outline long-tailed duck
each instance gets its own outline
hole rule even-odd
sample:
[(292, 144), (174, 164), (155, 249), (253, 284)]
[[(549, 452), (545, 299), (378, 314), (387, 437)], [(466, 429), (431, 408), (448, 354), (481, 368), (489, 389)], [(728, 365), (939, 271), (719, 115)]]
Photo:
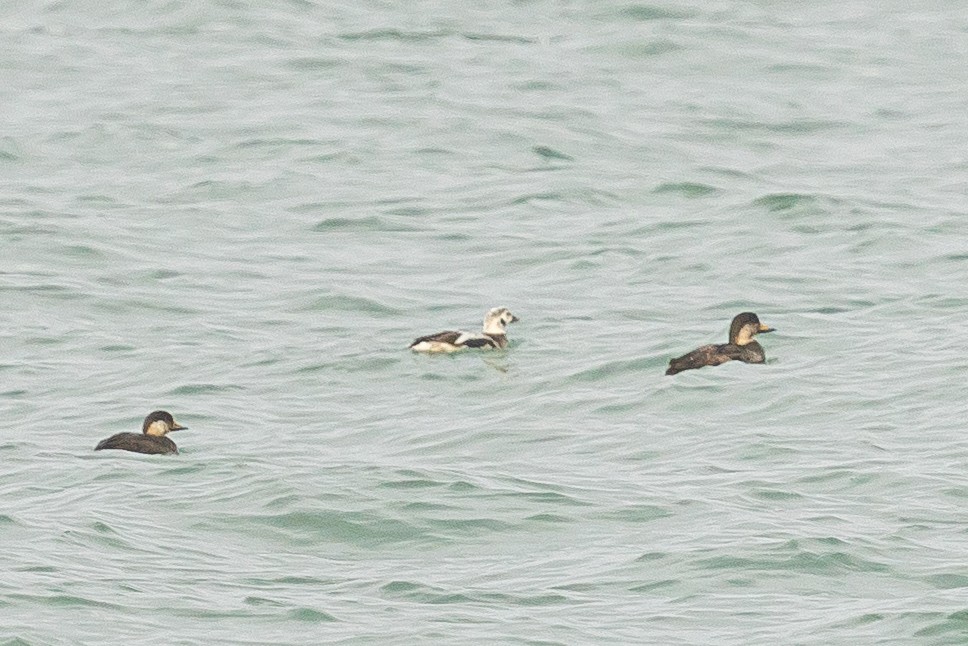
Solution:
[(96, 445), (95, 450), (116, 449), (148, 454), (177, 454), (178, 450), (174, 442), (165, 436), (170, 432), (188, 429), (175, 421), (170, 413), (163, 411), (156, 411), (149, 414), (144, 420), (141, 434), (126, 432), (119, 433), (103, 440)]
[(433, 353), (444, 352), (448, 353), (458, 351), (468, 348), (493, 349), (504, 349), (508, 346), (507, 333), (507, 324), (520, 320), (505, 307), (496, 307), (488, 311), (485, 316), (482, 333), (477, 333), (458, 331), (445, 331), (415, 339), (409, 347), (412, 351)]
[(665, 375), (672, 375), (685, 370), (717, 365), (733, 360), (749, 363), (765, 363), (765, 354), (761, 345), (752, 338), (757, 334), (775, 331), (774, 329), (762, 324), (755, 313), (746, 312), (738, 315), (732, 320), (728, 343), (720, 345), (705, 345), (685, 355), (671, 360)]

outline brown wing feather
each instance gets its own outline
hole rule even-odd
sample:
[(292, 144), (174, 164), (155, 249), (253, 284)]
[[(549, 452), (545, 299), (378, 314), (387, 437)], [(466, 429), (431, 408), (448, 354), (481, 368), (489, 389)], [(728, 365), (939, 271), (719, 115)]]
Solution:
[(741, 354), (741, 347), (724, 343), (723, 345), (705, 345), (683, 356), (671, 360), (665, 375), (673, 375), (685, 370), (700, 368), (706, 366), (718, 365), (734, 359), (739, 359)]
[(124, 450), (148, 454), (160, 454), (179, 453), (173, 441), (166, 437), (154, 437), (133, 433), (118, 433), (99, 442), (95, 448), (96, 451), (108, 449)]
[(453, 346), (462, 333), (458, 331), (444, 331), (433, 334), (417, 338), (411, 343), (409, 347), (412, 348), (416, 345), (425, 342), (438, 342), (452, 344)]

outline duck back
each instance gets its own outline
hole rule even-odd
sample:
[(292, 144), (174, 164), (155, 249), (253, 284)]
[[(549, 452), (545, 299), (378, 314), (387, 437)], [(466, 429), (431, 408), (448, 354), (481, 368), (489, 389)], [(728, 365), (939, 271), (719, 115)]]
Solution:
[(162, 436), (152, 436), (127, 432), (122, 432), (100, 441), (95, 448), (96, 451), (110, 449), (123, 450), (147, 454), (177, 454), (178, 450), (174, 442), (169, 438)]

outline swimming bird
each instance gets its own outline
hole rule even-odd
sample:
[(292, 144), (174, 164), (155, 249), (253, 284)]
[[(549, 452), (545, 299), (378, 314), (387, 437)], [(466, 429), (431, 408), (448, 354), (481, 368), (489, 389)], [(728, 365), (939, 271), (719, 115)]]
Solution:
[(188, 429), (175, 421), (171, 414), (165, 411), (156, 411), (149, 414), (143, 422), (142, 434), (126, 432), (119, 433), (103, 440), (96, 445), (95, 450), (116, 449), (148, 454), (177, 454), (178, 450), (174, 442), (166, 436), (169, 432)]
[(460, 331), (446, 331), (417, 338), (408, 347), (415, 352), (424, 352), (433, 353), (444, 352), (448, 353), (462, 350), (466, 348), (495, 349), (504, 349), (508, 346), (507, 333), (507, 324), (520, 320), (505, 307), (497, 307), (489, 310), (485, 315), (482, 333), (476, 333)]
[(775, 331), (760, 322), (756, 314), (749, 312), (745, 312), (734, 317), (731, 324), (728, 343), (720, 345), (705, 345), (685, 355), (671, 360), (665, 375), (673, 375), (685, 370), (717, 365), (733, 360), (749, 363), (765, 363), (765, 354), (761, 345), (752, 338), (757, 334)]

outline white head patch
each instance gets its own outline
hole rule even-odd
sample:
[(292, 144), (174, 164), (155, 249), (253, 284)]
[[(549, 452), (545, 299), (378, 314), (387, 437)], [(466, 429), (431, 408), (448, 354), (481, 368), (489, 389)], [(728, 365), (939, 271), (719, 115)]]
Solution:
[(506, 334), (506, 329), (508, 324), (516, 319), (512, 313), (505, 307), (497, 307), (489, 310), (485, 316), (483, 330), (485, 334), (495, 335), (494, 334), (502, 335)]

